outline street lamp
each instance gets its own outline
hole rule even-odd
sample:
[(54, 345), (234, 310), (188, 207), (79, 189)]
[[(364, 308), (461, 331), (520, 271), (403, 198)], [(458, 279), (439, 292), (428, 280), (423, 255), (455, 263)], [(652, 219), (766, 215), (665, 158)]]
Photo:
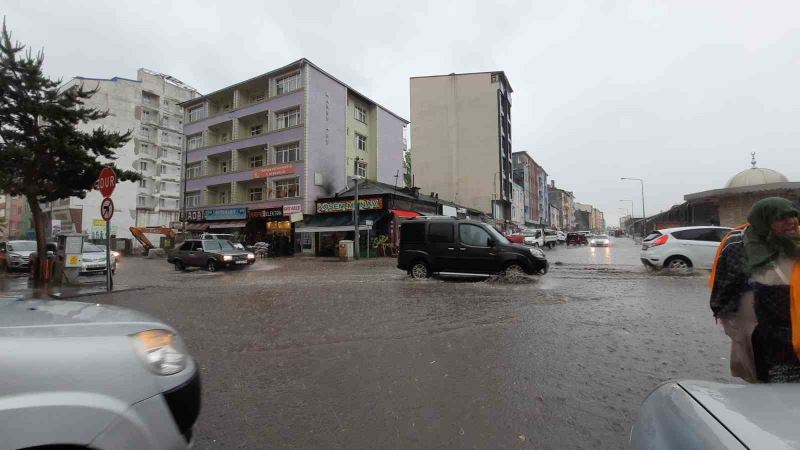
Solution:
[(619, 179), (624, 180), (628, 180), (639, 181), (641, 185), (642, 206), (643, 220), (643, 228), (642, 230), (644, 235), (646, 223), (645, 200), (644, 202), (644, 180), (640, 178), (626, 177), (622, 177)]

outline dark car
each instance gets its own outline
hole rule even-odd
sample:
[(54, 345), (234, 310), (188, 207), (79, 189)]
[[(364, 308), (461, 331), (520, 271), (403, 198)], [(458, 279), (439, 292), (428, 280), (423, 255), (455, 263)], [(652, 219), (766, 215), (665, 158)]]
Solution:
[(581, 233), (568, 233), (566, 239), (566, 245), (588, 245), (588, 240), (586, 235)]
[(213, 272), (219, 268), (228, 267), (241, 267), (253, 264), (255, 260), (255, 254), (237, 249), (232, 243), (226, 240), (210, 239), (208, 240), (187, 240), (168, 258), (168, 262), (172, 263), (175, 267), (175, 269), (181, 271), (190, 266), (205, 267), (208, 271)]
[(400, 250), (398, 258), (398, 268), (407, 271), (413, 278), (428, 278), (434, 273), (442, 275), (468, 275), (485, 276), (503, 272), (508, 273), (542, 274), (547, 272), (548, 263), (543, 252), (539, 249), (509, 242), (503, 235), (489, 225), (475, 221), (450, 218), (420, 218), (404, 221), (400, 229)]

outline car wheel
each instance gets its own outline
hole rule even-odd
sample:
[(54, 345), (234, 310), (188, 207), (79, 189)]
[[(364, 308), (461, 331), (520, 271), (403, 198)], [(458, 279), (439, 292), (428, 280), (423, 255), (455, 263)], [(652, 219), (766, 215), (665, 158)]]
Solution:
[(210, 272), (215, 272), (217, 269), (217, 264), (215, 261), (211, 260), (209, 260), (207, 264), (207, 270)]
[(664, 267), (668, 269), (676, 271), (683, 272), (690, 270), (692, 266), (691, 262), (687, 258), (680, 256), (675, 256), (670, 258), (665, 262)]
[(176, 271), (181, 271), (185, 270), (185, 267), (181, 260), (180, 262), (179, 260), (174, 262), (174, 266)]
[(507, 278), (517, 278), (525, 275), (525, 272), (520, 264), (516, 262), (512, 262), (507, 264), (505, 268), (504, 273)]
[(431, 275), (429, 266), (425, 261), (419, 260), (413, 263), (409, 271), (412, 278), (417, 279), (422, 279), (429, 278)]

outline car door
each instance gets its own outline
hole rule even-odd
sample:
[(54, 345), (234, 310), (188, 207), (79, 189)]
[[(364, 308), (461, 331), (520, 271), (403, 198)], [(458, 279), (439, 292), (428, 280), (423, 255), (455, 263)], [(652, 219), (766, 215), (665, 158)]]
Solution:
[(428, 245), (428, 251), (432, 258), (432, 265), (431, 270), (434, 272), (446, 272), (451, 271), (455, 272), (459, 271), (459, 256), (460, 252), (457, 248), (455, 240), (454, 229), (456, 225), (452, 222), (433, 222), (428, 225), (427, 239)]
[(699, 251), (698, 259), (701, 261), (697, 264), (699, 268), (709, 269), (713, 266), (714, 258), (722, 240), (727, 233), (727, 230), (716, 228), (705, 228), (699, 237), (700, 241), (698, 245)]
[(462, 223), (458, 225), (458, 244), (457, 248), (459, 253), (458, 264), (461, 272), (487, 274), (495, 273), (500, 270), (496, 247), (490, 244), (494, 242), (489, 233), (481, 225), (466, 223)]
[(203, 260), (203, 241), (193, 241), (192, 247), (188, 254), (188, 260), (190, 265), (195, 266), (205, 266), (205, 260)]
[(692, 229), (682, 230), (671, 233), (677, 239), (676, 242), (680, 248), (678, 253), (689, 258), (694, 268), (710, 268), (719, 243), (718, 238), (719, 234), (715, 228), (694, 228)]

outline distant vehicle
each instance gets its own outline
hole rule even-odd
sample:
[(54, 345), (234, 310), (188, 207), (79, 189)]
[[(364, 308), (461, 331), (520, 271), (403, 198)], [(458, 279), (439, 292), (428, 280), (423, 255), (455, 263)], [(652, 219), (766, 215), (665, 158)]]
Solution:
[[(106, 274), (106, 247), (89, 243), (83, 243), (83, 250), (81, 255), (80, 274), (85, 275), (96, 273)], [(110, 256), (112, 274), (115, 274), (117, 266), (117, 252), (111, 251)]]
[(0, 398), (0, 449), (188, 449), (191, 445), (193, 427), (200, 411), (201, 391), (198, 367), (187, 351), (183, 341), (173, 328), (144, 314), (119, 307), (68, 301), (0, 299), (0, 352), (7, 363), (0, 365), (0, 377), (3, 381)]
[(9, 270), (29, 270), (30, 264), (31, 254), (37, 251), (37, 245), (36, 241), (22, 240), (12, 240), (14, 241), (0, 242), (0, 269)]
[(688, 270), (692, 268), (708, 269), (712, 267), (714, 258), (721, 241), (731, 229), (725, 227), (703, 226), (694, 226), (656, 230), (644, 238), (640, 255), (640, 259), (645, 266), (656, 269), (667, 268), (675, 270)]
[(576, 232), (567, 233), (566, 240), (566, 245), (588, 245), (588, 240), (585, 234), (580, 233)]
[(207, 239), (203, 240), (187, 240), (168, 258), (168, 262), (174, 265), (176, 270), (181, 271), (190, 266), (204, 267), (210, 272), (214, 272), (220, 268), (227, 267), (243, 267), (254, 263), (256, 257), (253, 253), (237, 249), (230, 241), (218, 239)]
[(563, 231), (557, 231), (557, 239), (559, 244), (563, 244), (567, 241), (566, 240), (567, 233)]
[(524, 238), (525, 236), (520, 233), (514, 233), (506, 235), (505, 236), (509, 241), (510, 242), (518, 244), (524, 244)]
[(591, 238), (589, 242), (590, 246), (595, 247), (600, 247), (602, 246), (607, 247), (611, 245), (610, 239), (608, 235), (604, 235), (600, 234), (602, 235), (597, 235)]
[(669, 381), (658, 386), (641, 404), (638, 416), (630, 433), (630, 448), (634, 450), (651, 449), (668, 450), (701, 449), (795, 449), (800, 439), (800, 429), (797, 425), (800, 415), (795, 405), (800, 401), (800, 391), (797, 384), (724, 384), (700, 381)]
[(548, 248), (552, 248), (556, 246), (558, 242), (558, 238), (557, 231), (552, 229), (544, 229), (544, 241), (543, 246)]
[(524, 237), (522, 242), (526, 245), (539, 248), (540, 247), (544, 247), (544, 232), (540, 229), (529, 229), (522, 232)]
[(512, 275), (524, 273), (529, 274), (545, 274), (549, 266), (545, 256), (541, 250), (509, 242), (506, 238), (492, 227), (481, 222), (451, 218), (426, 218), (424, 219), (410, 219), (402, 222), (400, 232), (400, 248), (397, 267), (407, 272), (414, 278), (427, 278), (434, 274), (450, 275), (488, 276), (498, 273)]

